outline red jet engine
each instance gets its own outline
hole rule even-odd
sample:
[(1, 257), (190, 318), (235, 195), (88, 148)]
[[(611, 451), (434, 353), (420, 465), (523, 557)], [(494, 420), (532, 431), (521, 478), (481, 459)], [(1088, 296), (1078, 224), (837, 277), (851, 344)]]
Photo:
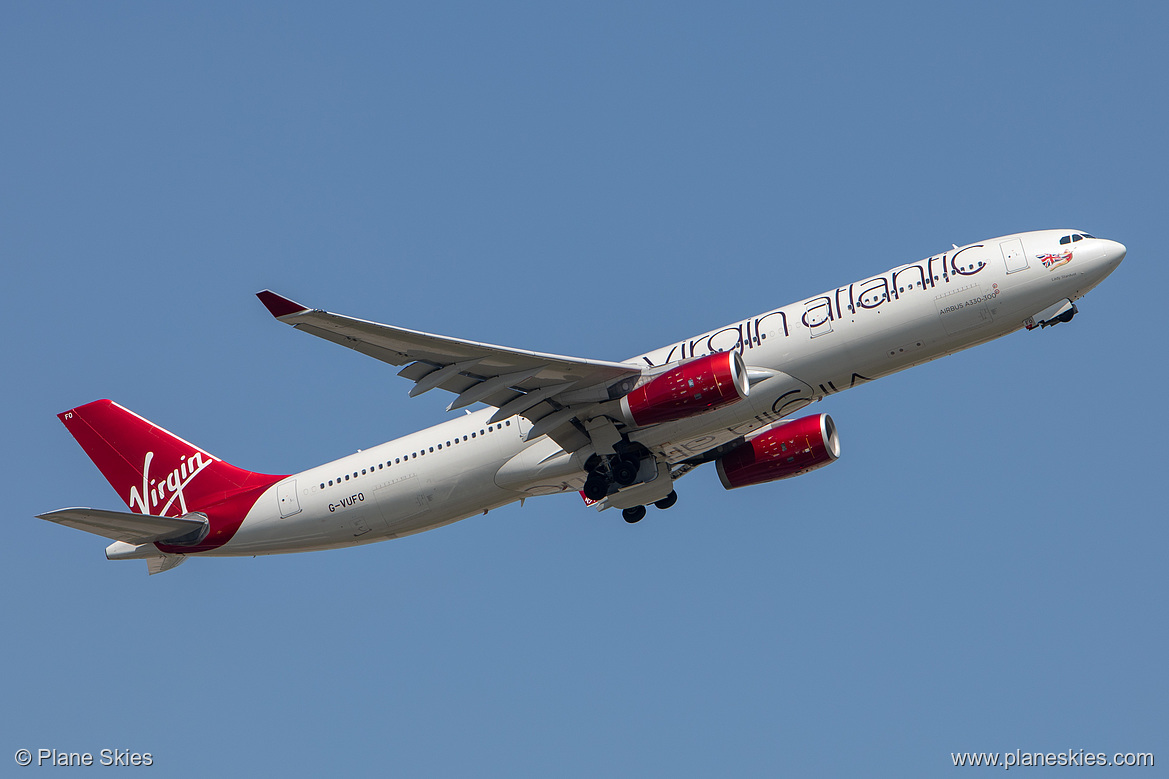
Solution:
[(739, 352), (717, 352), (687, 362), (661, 374), (631, 392), (621, 399), (621, 410), (626, 421), (638, 427), (685, 418), (747, 398), (749, 390), (746, 368)]
[(756, 436), (717, 460), (717, 471), (724, 488), (731, 489), (798, 476), (829, 464), (840, 457), (840, 445), (836, 427), (829, 414), (818, 414), (778, 425)]

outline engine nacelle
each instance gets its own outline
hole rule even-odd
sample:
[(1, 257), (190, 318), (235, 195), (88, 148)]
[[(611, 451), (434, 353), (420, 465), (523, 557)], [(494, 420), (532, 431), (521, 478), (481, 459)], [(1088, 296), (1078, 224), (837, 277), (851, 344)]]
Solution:
[(717, 460), (716, 469), (723, 485), (727, 490), (797, 476), (822, 467), (839, 458), (840, 446), (836, 427), (829, 414), (818, 414), (778, 425), (756, 436)]
[(718, 352), (692, 360), (665, 372), (632, 391), (621, 399), (621, 408), (625, 421), (638, 427), (685, 418), (726, 405), (747, 397), (749, 390), (747, 371), (739, 352)]

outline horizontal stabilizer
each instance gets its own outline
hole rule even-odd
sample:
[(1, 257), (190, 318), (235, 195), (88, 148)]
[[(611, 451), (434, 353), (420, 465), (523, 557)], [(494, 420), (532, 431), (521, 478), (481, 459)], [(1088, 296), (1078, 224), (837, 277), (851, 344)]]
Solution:
[(188, 535), (197, 536), (208, 522), (198, 514), (189, 514), (186, 519), (86, 508), (65, 508), (37, 516), (42, 519), (78, 529), (110, 539), (135, 545), (179, 538)]

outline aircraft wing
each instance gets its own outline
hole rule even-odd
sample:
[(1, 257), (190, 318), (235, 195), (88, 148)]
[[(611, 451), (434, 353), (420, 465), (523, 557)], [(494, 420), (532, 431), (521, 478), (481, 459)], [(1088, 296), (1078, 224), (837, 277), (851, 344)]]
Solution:
[(308, 308), (268, 290), (256, 294), (275, 318), (298, 329), (402, 368), (398, 374), (416, 383), (409, 394), (413, 397), (436, 387), (457, 394), (447, 409), (452, 410), (480, 402), (499, 408), (490, 421), (495, 422), (514, 415), (523, 415), (534, 423), (529, 439), (548, 433), (569, 451), (588, 441), (583, 431), (573, 435), (572, 419), (587, 407), (626, 394), (641, 374), (640, 368), (622, 363), (589, 360), (527, 351), (425, 333)]
[(110, 539), (136, 545), (180, 537), (198, 531), (205, 525), (205, 521), (112, 511), (90, 508), (66, 508), (42, 514), (36, 517), (98, 535)]

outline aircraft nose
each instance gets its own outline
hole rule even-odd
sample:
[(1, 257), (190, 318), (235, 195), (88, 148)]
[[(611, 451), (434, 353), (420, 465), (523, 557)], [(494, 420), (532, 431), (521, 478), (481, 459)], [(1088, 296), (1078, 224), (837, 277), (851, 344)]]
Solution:
[(1124, 245), (1116, 241), (1105, 239), (1101, 242), (1105, 245), (1103, 258), (1110, 270), (1115, 269), (1126, 256), (1127, 250)]

